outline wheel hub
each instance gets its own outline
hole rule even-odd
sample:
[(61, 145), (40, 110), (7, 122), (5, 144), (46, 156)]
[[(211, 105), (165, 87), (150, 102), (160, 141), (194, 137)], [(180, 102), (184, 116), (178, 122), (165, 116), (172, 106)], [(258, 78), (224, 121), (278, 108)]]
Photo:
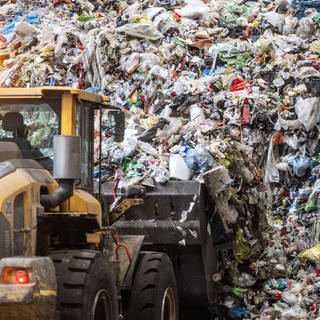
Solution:
[(162, 302), (161, 316), (161, 320), (177, 320), (176, 317), (176, 306), (175, 299), (173, 291), (169, 286), (165, 291)]
[(105, 289), (101, 289), (96, 293), (93, 304), (92, 309), (92, 315), (91, 319), (94, 320), (111, 320), (111, 305), (110, 298), (108, 293)]

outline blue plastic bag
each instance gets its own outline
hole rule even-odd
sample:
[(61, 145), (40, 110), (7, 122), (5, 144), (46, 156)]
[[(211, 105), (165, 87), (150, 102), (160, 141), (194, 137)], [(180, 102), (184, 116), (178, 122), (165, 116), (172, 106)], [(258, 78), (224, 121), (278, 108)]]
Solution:
[(13, 21), (2, 29), (2, 34), (5, 35), (9, 34), (10, 33), (14, 30), (16, 23), (20, 21), (20, 17), (16, 16)]
[(288, 163), (291, 167), (292, 166), (294, 174), (299, 177), (303, 177), (306, 173), (310, 165), (310, 158), (306, 158), (301, 155), (298, 155), (288, 161)]
[(40, 20), (38, 15), (27, 15), (29, 16), (25, 17), (24, 21), (25, 21), (31, 24), (40, 24)]
[(232, 317), (237, 319), (238, 318), (242, 318), (248, 315), (249, 315), (249, 311), (245, 308), (243, 307), (237, 307), (239, 308), (235, 308), (231, 311), (231, 315)]
[(188, 150), (187, 154), (186, 155), (185, 160), (189, 168), (196, 174), (203, 173), (211, 169), (214, 163), (214, 159), (206, 149), (204, 145), (200, 144), (193, 149)]
[(319, 12), (320, 8), (320, 0), (293, 0), (291, 3), (292, 9), (293, 7), (296, 11), (296, 15), (298, 19), (302, 18), (304, 15), (304, 11), (310, 8), (314, 8), (318, 10)]

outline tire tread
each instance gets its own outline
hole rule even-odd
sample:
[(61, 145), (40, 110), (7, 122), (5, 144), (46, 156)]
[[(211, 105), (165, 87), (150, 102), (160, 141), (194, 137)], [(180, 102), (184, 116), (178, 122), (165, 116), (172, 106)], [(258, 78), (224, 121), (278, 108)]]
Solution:
[[(85, 290), (90, 272), (91, 267), (93, 267), (95, 261), (101, 257), (100, 252), (88, 250), (64, 250), (54, 252), (50, 255), (54, 263), (56, 271), (58, 288), (57, 305), (61, 320), (81, 320), (85, 319), (83, 312), (86, 303), (84, 298), (85, 296)], [(114, 311), (117, 315), (116, 307)]]
[(133, 285), (129, 307), (129, 320), (158, 320), (160, 316), (157, 312), (157, 303), (159, 309), (159, 295), (161, 290), (161, 285), (158, 281), (166, 281), (166, 276), (173, 280), (173, 289), (176, 295), (176, 285), (173, 267), (169, 258), (165, 253), (153, 252), (141, 252), (141, 257), (137, 269)]

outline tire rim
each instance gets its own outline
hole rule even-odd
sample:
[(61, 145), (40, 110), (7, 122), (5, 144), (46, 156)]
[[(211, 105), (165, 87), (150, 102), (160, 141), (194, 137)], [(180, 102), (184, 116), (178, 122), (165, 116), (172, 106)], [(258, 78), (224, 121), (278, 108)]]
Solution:
[(165, 291), (162, 302), (161, 316), (161, 320), (177, 320), (176, 317), (176, 308), (175, 297), (173, 291), (169, 286)]
[(92, 309), (92, 314), (91, 319), (94, 320), (111, 320), (111, 303), (110, 298), (108, 293), (105, 289), (101, 289), (96, 293), (93, 304)]

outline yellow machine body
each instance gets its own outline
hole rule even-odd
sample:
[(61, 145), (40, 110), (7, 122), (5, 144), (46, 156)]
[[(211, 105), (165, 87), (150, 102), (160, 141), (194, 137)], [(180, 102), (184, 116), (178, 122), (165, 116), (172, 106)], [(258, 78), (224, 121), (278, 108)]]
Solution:
[[(55, 258), (62, 251), (70, 260), (74, 252), (87, 262), (87, 256), (104, 255), (107, 260), (113, 262), (116, 273), (117, 282), (123, 287), (131, 281), (134, 268), (144, 236), (126, 238), (128, 254), (123, 254), (119, 248), (120, 244), (114, 240), (111, 229), (104, 226), (102, 207), (99, 198), (99, 193), (94, 194), (94, 155), (97, 150), (94, 139), (97, 135), (96, 125), (101, 137), (102, 119), (103, 115), (113, 129), (108, 132), (117, 141), (123, 137), (124, 125), (124, 113), (117, 108), (110, 106), (108, 97), (72, 88), (62, 87), (42, 87), (38, 88), (0, 88), (0, 320), (50, 320), (57, 319), (58, 280), (62, 275), (57, 276), (56, 263), (67, 263)], [(54, 137), (62, 140), (79, 141), (81, 149), (75, 153), (78, 166), (61, 159), (70, 149), (59, 150), (53, 145)], [(58, 162), (66, 176), (58, 176), (53, 169)], [(72, 175), (68, 176), (71, 171), (80, 173)], [(100, 140), (98, 150), (102, 147)]]
[[(46, 187), (49, 193), (53, 192), (58, 186), (58, 184), (49, 172), (43, 169), (20, 168), (9, 174), (0, 180), (0, 210), (3, 214), (4, 219), (10, 224), (12, 232), (9, 239), (13, 239), (13, 233), (23, 232), (24, 236), (24, 242), (23, 249), (20, 250), (12, 248), (12, 253), (19, 251), (20, 254), (27, 255), (35, 255), (36, 251), (36, 220), (37, 214), (45, 213), (41, 207), (40, 202), (40, 191), (41, 187)], [(106, 96), (103, 96), (72, 88), (60, 87), (43, 87), (39, 88), (0, 88), (0, 113), (1, 111), (1, 103), (6, 102), (23, 106), (23, 103), (40, 103), (49, 99), (57, 100), (61, 104), (60, 123), (60, 135), (71, 136), (76, 135), (76, 124), (77, 102), (79, 101), (87, 103), (94, 108), (97, 105), (103, 105), (110, 99)], [(98, 225), (101, 226), (102, 216), (101, 206), (98, 200), (88, 192), (76, 189), (72, 197), (64, 202), (58, 207), (54, 208), (51, 213), (56, 213), (84, 215), (95, 215)], [(14, 206), (15, 200), (18, 195), (22, 195), (23, 199), (23, 205), (24, 223), (22, 230), (15, 230), (13, 218)], [(33, 176), (29, 174), (30, 171), (39, 172)]]

